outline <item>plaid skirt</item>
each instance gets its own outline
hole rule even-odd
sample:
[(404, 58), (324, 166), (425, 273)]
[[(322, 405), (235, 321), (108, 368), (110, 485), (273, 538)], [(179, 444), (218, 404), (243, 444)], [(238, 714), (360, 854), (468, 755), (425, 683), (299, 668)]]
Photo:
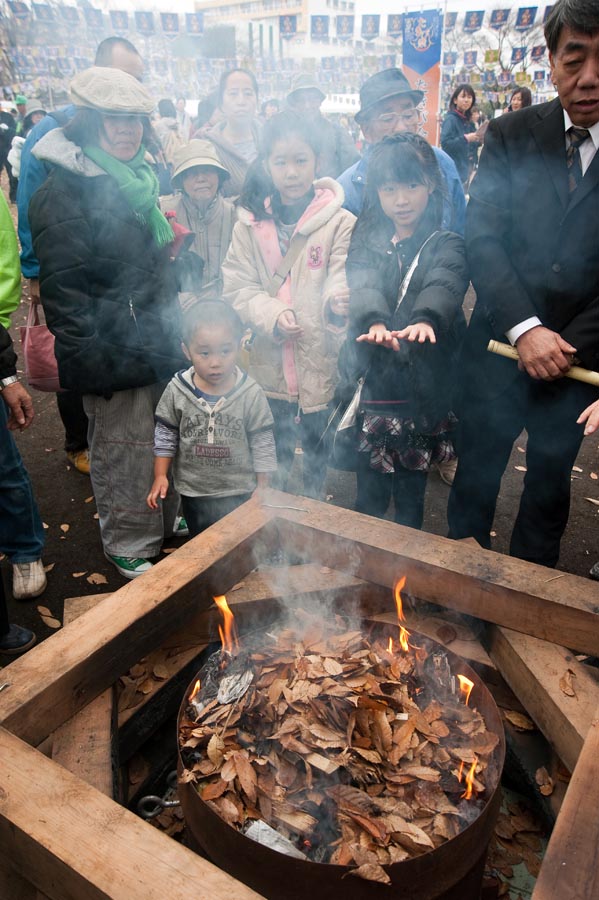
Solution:
[(448, 461), (455, 458), (456, 454), (451, 436), (457, 422), (455, 415), (451, 411), (432, 431), (425, 433), (418, 431), (414, 419), (365, 413), (359, 435), (358, 452), (370, 453), (370, 468), (385, 474), (393, 474), (397, 465), (409, 470), (428, 472), (433, 464)]

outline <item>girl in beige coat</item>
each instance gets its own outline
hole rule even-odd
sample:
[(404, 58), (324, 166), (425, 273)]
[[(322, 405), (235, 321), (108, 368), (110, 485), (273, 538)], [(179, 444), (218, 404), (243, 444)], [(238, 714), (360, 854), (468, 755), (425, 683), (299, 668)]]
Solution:
[(273, 413), (279, 470), (278, 485), (284, 490), (299, 436), (303, 451), (305, 494), (321, 498), (326, 474), (327, 450), (320, 438), (325, 429), (337, 379), (337, 357), (347, 324), (349, 294), (345, 274), (345, 261), (355, 217), (343, 208), (344, 192), (334, 180), (325, 178), (314, 181), (318, 154), (318, 134), (290, 112), (284, 112), (270, 119), (264, 127), (260, 156), (249, 172), (240, 201), (239, 220), (235, 226), (231, 245), (223, 266), (224, 299), (233, 305), (252, 332), (249, 372), (266, 392)]

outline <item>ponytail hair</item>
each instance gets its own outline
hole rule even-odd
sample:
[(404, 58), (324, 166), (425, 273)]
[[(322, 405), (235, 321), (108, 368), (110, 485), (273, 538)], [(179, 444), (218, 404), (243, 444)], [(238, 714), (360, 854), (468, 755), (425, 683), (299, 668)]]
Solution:
[(267, 168), (267, 162), (277, 142), (287, 140), (291, 137), (297, 137), (311, 148), (317, 159), (321, 149), (321, 140), (318, 128), (287, 109), (266, 120), (261, 133), (258, 158), (249, 167), (238, 203), (253, 214), (257, 221), (273, 218), (272, 214), (265, 209), (265, 201), (277, 193)]

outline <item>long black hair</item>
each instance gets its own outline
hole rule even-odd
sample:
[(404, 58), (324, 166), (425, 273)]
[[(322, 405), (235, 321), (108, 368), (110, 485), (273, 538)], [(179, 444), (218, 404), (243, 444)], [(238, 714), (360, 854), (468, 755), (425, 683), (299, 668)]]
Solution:
[(426, 140), (420, 136), (409, 133), (399, 133), (385, 138), (375, 146), (369, 159), (364, 204), (356, 225), (356, 231), (366, 237), (390, 232), (390, 221), (381, 207), (378, 192), (381, 186), (389, 182), (424, 184), (431, 190), (429, 201), (422, 220), (418, 227), (418, 231), (431, 233), (440, 227), (443, 214), (443, 205), (446, 193), (445, 182), (433, 150)]
[(272, 214), (265, 209), (265, 200), (270, 197), (276, 198), (278, 194), (274, 186), (266, 165), (276, 143), (287, 140), (291, 137), (297, 137), (311, 148), (317, 159), (321, 148), (321, 142), (317, 127), (288, 110), (284, 110), (265, 122), (261, 135), (258, 156), (248, 170), (239, 201), (239, 205), (250, 211), (257, 220), (272, 219)]

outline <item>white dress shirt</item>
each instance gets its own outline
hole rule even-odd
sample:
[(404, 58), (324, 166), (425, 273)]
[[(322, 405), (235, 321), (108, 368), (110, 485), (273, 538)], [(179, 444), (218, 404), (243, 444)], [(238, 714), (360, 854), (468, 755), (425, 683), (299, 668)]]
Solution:
[[(588, 128), (590, 135), (580, 146), (579, 148), (583, 177), (591, 163), (599, 147), (599, 121)], [(518, 338), (527, 331), (543, 323), (536, 315), (527, 319), (510, 329), (506, 332), (506, 336), (512, 345), (515, 345)], [(566, 134), (573, 124), (566, 110), (563, 110), (566, 149), (568, 145)]]

